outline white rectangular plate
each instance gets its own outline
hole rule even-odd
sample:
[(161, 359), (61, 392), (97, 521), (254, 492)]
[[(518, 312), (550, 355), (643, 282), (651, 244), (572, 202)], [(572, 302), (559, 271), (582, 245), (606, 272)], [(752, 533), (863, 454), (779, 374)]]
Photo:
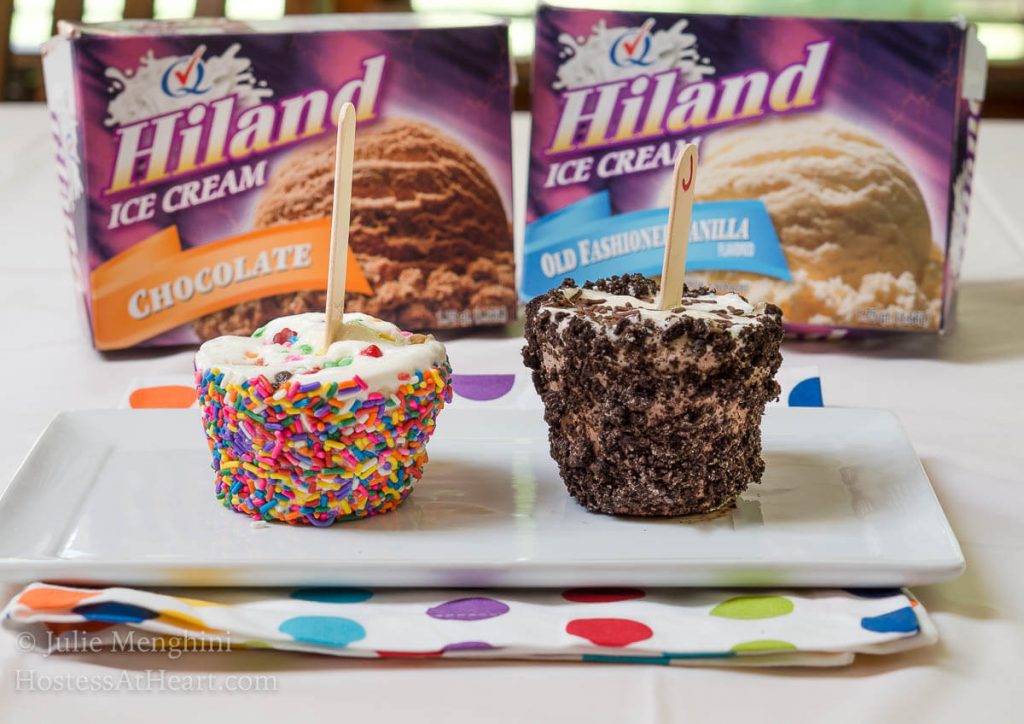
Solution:
[(426, 473), (409, 500), (395, 513), (325, 529), (257, 524), (216, 502), (209, 455), (196, 410), (117, 410), (62, 413), (47, 428), (0, 500), (0, 581), (48, 580), (94, 584), (240, 586), (344, 585), (458, 587), (631, 585), (642, 586), (891, 586), (930, 583), (956, 577), (965, 566), (960, 549), (907, 437), (891, 412), (853, 409), (771, 409), (764, 419), (766, 471), (762, 484), (751, 487), (731, 513), (710, 521), (622, 518), (588, 513), (568, 496), (548, 452), (547, 431), (539, 410), (460, 408), (458, 403), (441, 414)]

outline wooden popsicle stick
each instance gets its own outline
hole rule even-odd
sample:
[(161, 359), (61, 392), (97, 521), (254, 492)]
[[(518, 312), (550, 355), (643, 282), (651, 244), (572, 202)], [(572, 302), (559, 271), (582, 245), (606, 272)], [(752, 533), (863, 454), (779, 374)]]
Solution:
[(326, 309), (326, 318), (323, 347), (323, 352), (334, 342), (339, 340), (342, 334), (347, 268), (353, 173), (356, 114), (353, 103), (344, 103), (338, 117), (331, 232)]
[(661, 284), (656, 303), (659, 310), (669, 310), (681, 303), (684, 286), (686, 257), (692, 217), (692, 208), (695, 190), (695, 179), (698, 157), (696, 145), (691, 143), (685, 147), (676, 162), (673, 174), (673, 194), (669, 211), (666, 242), (661, 275)]

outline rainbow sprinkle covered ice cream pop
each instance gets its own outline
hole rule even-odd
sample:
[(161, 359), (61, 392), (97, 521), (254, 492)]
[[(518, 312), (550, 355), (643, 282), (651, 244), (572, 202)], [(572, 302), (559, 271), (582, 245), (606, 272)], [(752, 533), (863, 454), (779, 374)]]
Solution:
[(213, 457), (217, 496), (225, 506), (259, 519), (326, 526), (336, 521), (365, 517), (394, 510), (409, 493), (427, 461), (425, 445), (434, 430), (437, 413), (451, 398), (451, 371), (443, 345), (429, 336), (409, 334), (386, 322), (359, 313), (345, 314), (341, 339), (318, 353), (324, 330), (325, 314), (310, 313), (276, 319), (249, 337), (220, 337), (203, 344), (197, 354), (195, 376), (204, 426)]
[(258, 519), (326, 527), (339, 520), (362, 518), (394, 510), (408, 495), (427, 461), (426, 444), (434, 430), (437, 413), (451, 398), (451, 371), (444, 346), (429, 335), (412, 334), (377, 318), (357, 313), (344, 314), (344, 287), (355, 110), (347, 103), (340, 113), (331, 256), (326, 313), (310, 313), (278, 318), (248, 337), (226, 336), (207, 341), (197, 352), (195, 378), (204, 427), (213, 459), (217, 496), (225, 506)]

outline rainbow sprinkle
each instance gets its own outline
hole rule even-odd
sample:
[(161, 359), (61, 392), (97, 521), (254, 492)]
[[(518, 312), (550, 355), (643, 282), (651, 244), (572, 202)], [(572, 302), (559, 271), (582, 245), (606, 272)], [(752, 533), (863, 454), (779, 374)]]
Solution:
[(271, 381), (261, 374), (238, 384), (224, 384), (224, 375), (218, 368), (194, 373), (200, 408), (216, 474), (216, 494), (225, 506), (260, 520), (274, 520), (325, 527), (337, 521), (363, 518), (393, 510), (408, 496), (428, 460), (425, 445), (434, 430), (437, 413), (452, 399), (451, 367), (446, 363), (407, 375), (392, 395), (370, 390), (359, 376), (343, 382), (299, 384), (296, 380)]

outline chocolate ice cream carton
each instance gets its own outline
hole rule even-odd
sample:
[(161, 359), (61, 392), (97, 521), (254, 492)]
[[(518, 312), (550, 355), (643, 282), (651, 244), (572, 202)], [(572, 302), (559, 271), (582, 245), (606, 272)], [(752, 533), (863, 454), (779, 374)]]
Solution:
[(597, 11), (541, 7), (537, 18), (531, 158), (521, 295), (528, 300), (573, 277), (578, 283), (624, 273), (660, 274), (674, 158), (688, 141), (699, 144), (700, 162), (686, 270), (690, 286), (709, 286), (780, 306), (791, 333), (834, 335), (856, 330), (943, 331), (950, 326), (970, 192), (977, 124), (985, 82), (985, 55), (971, 27), (962, 22), (890, 22)]
[(337, 118), (342, 103), (354, 102), (359, 127), (355, 157), (346, 310), (365, 312), (417, 331), (507, 323), (516, 313), (510, 207), (511, 66), (504, 22), (476, 17), (421, 19), (411, 15), (290, 17), (279, 21), (243, 23), (221, 19), (91, 25), (65, 24), (43, 50), (49, 112), (56, 137), (67, 239), (97, 349), (108, 350), (141, 345), (189, 344), (224, 334), (248, 334), (272, 318), (324, 308)]

